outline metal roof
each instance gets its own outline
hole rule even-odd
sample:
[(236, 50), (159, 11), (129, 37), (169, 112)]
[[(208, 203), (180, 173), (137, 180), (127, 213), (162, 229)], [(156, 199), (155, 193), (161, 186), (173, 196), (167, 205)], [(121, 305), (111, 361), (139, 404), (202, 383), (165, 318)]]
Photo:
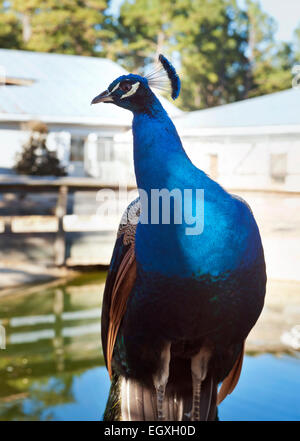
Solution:
[[(90, 106), (91, 99), (100, 92), (106, 89), (109, 84), (117, 77), (127, 72), (117, 64), (107, 59), (82, 56), (0, 49), (0, 76), (3, 77), (27, 80), (33, 80), (32, 84), (0, 86), (0, 120), (19, 120), (38, 119), (61, 122), (65, 121), (77, 123), (97, 123), (119, 125), (131, 125), (132, 117), (130, 112), (113, 105)], [(171, 117), (182, 113), (177, 107), (164, 98), (159, 98)]]
[(179, 128), (190, 128), (194, 129), (199, 128), (208, 128), (251, 127), (280, 126), (293, 126), (300, 125), (300, 90), (296, 89), (289, 89), (284, 91), (245, 100), (208, 109), (190, 112), (176, 119), (176, 126)]

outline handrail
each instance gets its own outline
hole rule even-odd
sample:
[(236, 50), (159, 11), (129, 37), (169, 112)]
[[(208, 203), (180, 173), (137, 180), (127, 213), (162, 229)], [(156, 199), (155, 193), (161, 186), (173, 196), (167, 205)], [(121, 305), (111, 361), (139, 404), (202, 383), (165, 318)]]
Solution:
[[(12, 192), (29, 193), (35, 192), (39, 193), (46, 192), (57, 192), (58, 196), (55, 211), (55, 215), (51, 216), (47, 215), (40, 215), (37, 217), (44, 217), (54, 221), (55, 226), (51, 226), (50, 231), (46, 229), (43, 231), (35, 231), (31, 227), (27, 232), (21, 229), (17, 230), (12, 227), (16, 219), (26, 217), (21, 215), (13, 216), (0, 216), (0, 231), (2, 225), (2, 234), (17, 234), (21, 233), (30, 234), (37, 234), (41, 235), (55, 233), (55, 239), (54, 246), (55, 254), (55, 264), (58, 266), (66, 266), (66, 232), (70, 231), (74, 232), (79, 231), (83, 232), (82, 227), (72, 229), (63, 227), (67, 217), (67, 206), (68, 194), (77, 191), (98, 191), (104, 189), (110, 189), (115, 191), (122, 190), (131, 190), (137, 188), (134, 186), (124, 186), (124, 188), (117, 185), (104, 185), (101, 180), (90, 178), (74, 178), (70, 177), (60, 178), (39, 178), (22, 176), (12, 177), (0, 177), (0, 193)], [(99, 228), (87, 228), (87, 231), (99, 231)], [(34, 215), (31, 216), (34, 220)]]

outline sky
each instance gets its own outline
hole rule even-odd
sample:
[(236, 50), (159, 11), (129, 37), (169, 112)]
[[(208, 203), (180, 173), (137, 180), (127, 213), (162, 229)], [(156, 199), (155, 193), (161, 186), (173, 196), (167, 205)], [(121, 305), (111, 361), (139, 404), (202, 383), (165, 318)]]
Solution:
[(300, 25), (300, 0), (260, 0), (263, 9), (268, 13), (274, 17), (278, 24), (278, 30), (276, 36), (277, 40), (291, 41), (293, 37), (293, 33), (298, 24)]
[[(300, 25), (300, 0), (260, 0), (263, 9), (269, 14), (277, 21), (278, 27), (276, 38), (283, 41), (291, 41), (293, 37), (293, 33), (298, 24)], [(116, 15), (123, 0), (112, 0), (111, 10)], [(238, 0), (242, 2), (244, 0)]]

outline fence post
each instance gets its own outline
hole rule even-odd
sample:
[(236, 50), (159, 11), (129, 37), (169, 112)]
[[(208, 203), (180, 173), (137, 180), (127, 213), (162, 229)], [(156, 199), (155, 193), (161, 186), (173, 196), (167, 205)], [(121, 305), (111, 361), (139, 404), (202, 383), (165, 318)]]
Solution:
[(10, 216), (6, 216), (8, 217), (5, 217), (4, 224), (4, 233), (7, 234), (11, 234), (12, 232), (12, 224), (11, 226), (12, 220)]
[(6, 348), (6, 334), (5, 327), (2, 325), (0, 325), (0, 349), (5, 350)]
[(58, 266), (64, 266), (66, 261), (66, 237), (65, 232), (63, 226), (63, 219), (67, 211), (68, 188), (65, 184), (59, 187), (59, 191), (57, 203), (56, 208), (56, 215), (58, 219), (58, 230), (56, 235), (55, 246), (55, 264)]

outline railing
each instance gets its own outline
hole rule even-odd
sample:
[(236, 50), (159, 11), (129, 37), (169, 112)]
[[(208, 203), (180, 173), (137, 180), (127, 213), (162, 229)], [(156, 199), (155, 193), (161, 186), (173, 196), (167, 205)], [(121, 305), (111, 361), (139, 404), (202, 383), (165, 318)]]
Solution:
[[(8, 234), (41, 235), (50, 233), (55, 235), (54, 242), (54, 259), (55, 265), (60, 266), (70, 265), (70, 266), (99, 264), (104, 262), (96, 262), (88, 255), (84, 261), (77, 261), (66, 256), (66, 233), (70, 232), (75, 233), (79, 232), (83, 233), (92, 232), (111, 232), (116, 231), (120, 218), (118, 215), (110, 219), (102, 217), (98, 215), (67, 215), (67, 207), (68, 195), (77, 192), (106, 190), (107, 189), (119, 191), (119, 186), (108, 185), (104, 185), (102, 181), (91, 178), (73, 178), (69, 177), (48, 179), (27, 177), (21, 177), (15, 176), (10, 178), (6, 178), (0, 177), (0, 193), (17, 193), (21, 194), (50, 192), (57, 193), (57, 199), (54, 215), (34, 215), (0, 216), (0, 234)], [(236, 189), (228, 189), (231, 193), (238, 194), (252, 193), (271, 194), (275, 194), (279, 196), (300, 197), (300, 192), (293, 191), (260, 189)], [(128, 186), (126, 190), (132, 190), (136, 187)]]
[[(119, 219), (115, 218), (108, 221), (106, 217), (105, 225), (101, 216), (93, 215), (89, 216), (73, 215), (67, 215), (67, 207), (68, 195), (80, 191), (96, 191), (107, 189), (118, 191), (120, 186), (104, 185), (102, 181), (90, 178), (59, 178), (49, 179), (26, 177), (15, 177), (11, 178), (0, 178), (0, 193), (17, 193), (21, 194), (50, 192), (57, 193), (57, 200), (55, 210), (55, 215), (32, 215), (0, 216), (0, 233), (5, 234), (21, 234), (40, 235), (54, 233), (55, 235), (54, 245), (55, 265), (60, 266), (65, 266), (67, 262), (66, 257), (66, 232), (93, 232), (109, 230), (110, 231), (116, 230)], [(127, 186), (128, 191), (135, 188)]]

